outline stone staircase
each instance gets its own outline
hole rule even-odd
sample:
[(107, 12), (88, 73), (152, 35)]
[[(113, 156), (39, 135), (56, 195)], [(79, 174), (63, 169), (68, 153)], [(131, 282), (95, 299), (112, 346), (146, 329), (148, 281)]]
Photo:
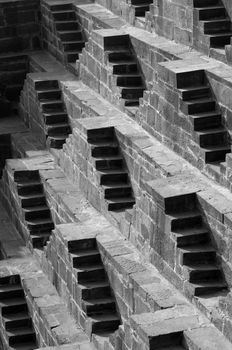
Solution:
[(125, 107), (139, 107), (139, 98), (143, 97), (143, 93), (145, 88), (144, 80), (134, 53), (131, 46), (130, 41), (128, 36), (124, 35), (125, 36), (116, 36), (109, 45), (105, 48), (108, 58), (108, 60), (113, 69), (113, 74), (116, 81), (116, 85), (120, 88), (121, 92), (121, 97), (124, 101)]
[(230, 44), (230, 39), (232, 36), (231, 20), (228, 15), (225, 6), (221, 0), (203, 0), (205, 1), (198, 0), (194, 0), (195, 15), (196, 21), (196, 27), (198, 23), (199, 28), (199, 32), (202, 33), (202, 36), (205, 36), (205, 41), (203, 38), (203, 42), (206, 41), (209, 48), (213, 48), (221, 50), (225, 51), (225, 46)]
[(0, 58), (0, 77), (1, 83), (4, 87), (4, 94), (6, 98), (10, 101), (18, 101), (21, 90), (22, 90), (25, 78), (28, 71), (28, 60), (26, 55), (14, 54), (9, 55), (2, 55)]
[(193, 126), (193, 139), (200, 147), (203, 153), (205, 163), (208, 163), (216, 165), (220, 165), (220, 163), (225, 161), (226, 154), (231, 152), (229, 139), (229, 135), (225, 127), (223, 126), (221, 112), (218, 104), (214, 97), (206, 77), (204, 71), (199, 71), (187, 72), (179, 75), (177, 84), (181, 97), (180, 110), (186, 115), (188, 115)]
[(95, 163), (95, 166), (98, 172), (99, 181), (104, 191), (104, 195), (109, 211), (113, 211), (124, 210), (130, 208), (135, 204), (135, 200), (133, 196), (133, 193), (128, 174), (128, 170), (126, 168), (123, 157), (122, 157), (117, 139), (115, 135), (114, 128), (103, 128), (99, 129), (93, 129), (88, 132), (88, 141), (91, 146), (91, 153)]
[(46, 198), (44, 192), (39, 173), (38, 171), (31, 171), (16, 171), (14, 174), (14, 180), (16, 184), (19, 198), (20, 204), (22, 208), (23, 216), (27, 227), (30, 233), (30, 237), (32, 241), (33, 248), (42, 249), (46, 244), (49, 239), (51, 232), (54, 228), (54, 224), (52, 220), (50, 210), (46, 202)]
[(179, 251), (179, 256), (181, 264), (184, 266), (184, 275), (186, 276), (194, 291), (194, 296), (202, 296), (215, 294), (217, 292), (227, 289), (226, 283), (223, 277), (223, 274), (217, 260), (217, 253), (211, 242), (211, 234), (208, 228), (205, 224), (201, 213), (196, 204), (196, 193), (185, 194), (177, 197), (170, 197), (166, 204), (166, 213), (168, 216), (171, 231), (177, 243), (177, 247)]
[[(183, 339), (183, 332), (170, 332), (167, 330), (166, 332), (168, 333), (157, 336), (151, 337), (150, 342), (150, 349), (163, 350), (184, 350), (188, 349), (186, 347), (182, 345)], [(164, 326), (166, 326), (165, 323)]]
[(41, 109), (45, 125), (45, 132), (47, 140), (47, 145), (52, 148), (61, 149), (64, 143), (65, 143), (66, 139), (71, 132), (71, 129), (68, 121), (68, 117), (65, 106), (62, 100), (62, 94), (57, 80), (40, 80), (35, 83), (35, 87), (38, 99)]
[[(78, 60), (80, 54), (85, 44), (82, 31), (77, 21), (76, 14), (74, 9), (72, 3), (61, 4), (48, 4), (44, 2), (46, 9), (45, 11), (47, 15), (49, 24), (45, 24), (44, 35), (45, 48), (47, 45), (46, 41), (54, 37), (53, 44), (58, 55), (56, 56), (65, 64), (74, 68), (76, 60)], [(48, 35), (45, 34), (47, 30)]]
[(138, 17), (145, 17), (146, 12), (149, 11), (150, 5), (151, 4), (153, 3), (153, 0), (131, 0), (131, 3), (135, 10), (135, 16)]
[(29, 314), (28, 308), (24, 292), (19, 275), (14, 275), (6, 277), (0, 277), (0, 298), (1, 320), (1, 326), (2, 336), (7, 344), (9, 345), (9, 349), (26, 350), (30, 350), (38, 348), (36, 339), (36, 335), (33, 327), (32, 320)]
[(75, 269), (79, 287), (81, 291), (82, 305), (83, 310), (90, 319), (92, 332), (96, 334), (109, 334), (115, 332), (118, 328), (121, 322), (117, 312), (117, 309), (115, 301), (101, 258), (96, 242), (96, 238), (90, 238), (68, 242), (68, 249), (71, 256), (74, 269)]

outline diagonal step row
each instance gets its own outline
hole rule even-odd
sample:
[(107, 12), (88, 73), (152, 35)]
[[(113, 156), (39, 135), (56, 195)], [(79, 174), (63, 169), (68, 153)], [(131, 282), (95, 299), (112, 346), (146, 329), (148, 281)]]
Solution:
[(198, 0), (194, 0), (194, 6), (197, 12), (197, 16), (203, 31), (203, 34), (209, 37), (209, 41), (210, 47), (217, 48), (222, 48), (224, 49), (226, 45), (230, 44), (230, 39), (232, 36), (231, 20), (227, 13), (225, 6), (221, 0), (203, 0), (205, 1)]
[(94, 129), (88, 132), (88, 141), (91, 146), (91, 154), (95, 161), (95, 166), (98, 172), (99, 180), (99, 184), (104, 188), (104, 194), (108, 207), (108, 211), (123, 210), (132, 207), (135, 203), (133, 196), (132, 188), (129, 179), (128, 172), (125, 166), (123, 157), (120, 153), (119, 145), (114, 132), (114, 128), (104, 128), (100, 129)]
[(72, 4), (53, 4), (50, 8), (55, 25), (56, 30), (59, 41), (67, 61), (67, 63), (74, 63), (79, 58), (79, 54), (81, 53), (83, 48), (85, 45), (85, 40), (84, 42), (82, 31), (79, 26), (77, 22), (75, 11)]
[(116, 80), (116, 84), (121, 90), (121, 97), (124, 101), (125, 107), (130, 107), (139, 106), (139, 98), (143, 97), (143, 93), (145, 89), (145, 85), (144, 80), (134, 53), (133, 53), (129, 39), (128, 35), (123, 35), (121, 36), (116, 36), (111, 39), (110, 45), (107, 45), (105, 49), (107, 54), (108, 60), (110, 64), (113, 68), (113, 74)]
[(46, 199), (41, 181), (40, 176), (38, 171), (16, 171), (14, 174), (14, 180), (17, 186), (18, 195), (23, 212), (25, 222), (29, 231), (33, 246), (35, 248), (41, 249), (46, 244), (50, 237), (51, 232), (54, 228), (54, 224), (52, 220), (50, 210), (47, 204)]
[(68, 121), (68, 117), (65, 106), (62, 100), (62, 94), (57, 80), (42, 80), (35, 82), (35, 88), (37, 93), (37, 97), (40, 104), (46, 129), (45, 131), (47, 139), (47, 143), (49, 147), (54, 148), (61, 149), (66, 139), (71, 132), (71, 129)]
[(1, 315), (4, 337), (11, 349), (22, 350), (30, 350), (38, 348), (35, 332), (33, 328), (32, 320), (29, 314), (27, 305), (26, 300), (19, 275), (13, 275), (15, 276), (4, 277), (0, 278), (0, 303)]
[(219, 291), (227, 289), (226, 283), (224, 279), (222, 271), (217, 260), (217, 253), (211, 242), (211, 233), (204, 223), (202, 215), (196, 204), (196, 196), (194, 192), (193, 194), (179, 196), (178, 201), (178, 205), (175, 204), (177, 197), (171, 197), (166, 204), (170, 206), (169, 209), (166, 209), (166, 213), (169, 217), (171, 231), (176, 240), (180, 255), (182, 265), (186, 267), (187, 271), (188, 281), (191, 283), (194, 290), (194, 295), (198, 296), (207, 295), (211, 295)]
[(194, 132), (194, 138), (201, 148), (204, 154), (205, 162), (210, 163), (218, 164), (225, 161), (226, 154), (231, 152), (229, 139), (229, 135), (222, 122), (222, 118), (220, 109), (213, 95), (204, 71), (197, 71), (182, 73), (178, 78), (178, 88), (180, 92), (182, 101), (181, 102), (181, 109), (184, 114), (188, 115), (193, 126)]
[(76, 273), (79, 288), (81, 289), (82, 305), (83, 310), (91, 320), (92, 328), (92, 333), (113, 333), (119, 326), (121, 322), (117, 312), (115, 299), (112, 293), (108, 279), (100, 255), (95, 238), (89, 238), (87, 239), (73, 241), (69, 241), (68, 249), (72, 259), (72, 263)]

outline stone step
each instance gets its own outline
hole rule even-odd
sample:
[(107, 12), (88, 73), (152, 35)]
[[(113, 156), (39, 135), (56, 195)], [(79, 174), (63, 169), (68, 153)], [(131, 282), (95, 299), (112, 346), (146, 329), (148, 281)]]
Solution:
[(80, 53), (85, 45), (85, 42), (83, 40), (77, 41), (78, 40), (74, 41), (70, 41), (62, 42), (62, 44), (63, 48), (66, 53), (69, 52)]
[(50, 210), (47, 205), (42, 205), (38, 206), (28, 207), (23, 209), (24, 213), (25, 220), (35, 219), (43, 217), (43, 218), (48, 217), (46, 218), (50, 218)]
[(207, 84), (206, 80), (205, 71), (203, 70), (199, 70), (197, 71), (193, 71), (178, 73), (176, 76), (177, 84), (177, 88), (180, 89), (184, 89), (193, 88), (194, 86), (198, 87), (200, 86), (204, 86)]
[(138, 72), (138, 68), (136, 60), (132, 58), (129, 62), (127, 61), (124, 62), (122, 61), (116, 64), (113, 64), (113, 74), (118, 75), (134, 73), (134, 74)]
[(199, 85), (201, 86), (197, 86), (189, 87), (185, 89), (180, 89), (182, 100), (185, 101), (191, 100), (208, 97), (211, 96), (211, 91), (208, 85)]
[(224, 162), (225, 160), (226, 154), (231, 152), (231, 149), (229, 145), (223, 145), (221, 146), (211, 146), (203, 149), (205, 154), (205, 161), (206, 163), (219, 162)]
[(133, 197), (129, 196), (128, 197), (124, 197), (120, 198), (121, 197), (107, 199), (108, 209), (108, 211), (124, 210), (127, 209), (132, 208), (135, 203), (135, 199)]
[(115, 313), (111, 313), (113, 314), (109, 314), (97, 315), (91, 316), (92, 326), (92, 332), (95, 333), (101, 333), (106, 331), (110, 331), (113, 332), (117, 330), (121, 323), (121, 322), (117, 314)]
[(41, 217), (39, 218), (31, 219), (26, 221), (27, 223), (28, 229), (33, 233), (35, 233), (41, 230), (50, 230), (54, 229), (54, 224), (51, 218), (52, 217), (44, 217), (46, 218)]
[(223, 124), (222, 123), (221, 113), (215, 112), (207, 112), (205, 113), (198, 114), (196, 115), (192, 115), (190, 116), (190, 120), (191, 120), (195, 131), (199, 131), (203, 129), (205, 130), (208, 129), (219, 127)]
[(41, 249), (45, 246), (47, 242), (50, 238), (51, 234), (51, 231), (47, 231), (49, 232), (39, 232), (36, 234), (30, 234), (30, 237), (32, 241), (33, 247), (34, 248)]
[(10, 284), (10, 285), (14, 284), (15, 285), (19, 285), (17, 284), (21, 285), (21, 280), (19, 275), (8, 275), (10, 276), (0, 277), (0, 287), (3, 287)]
[(229, 18), (221, 18), (223, 19), (216, 20), (204, 21), (203, 24), (203, 30), (205, 35), (210, 34), (217, 34), (223, 32), (230, 32), (231, 28), (231, 22)]
[(22, 178), (15, 178), (15, 182), (17, 183), (17, 188), (23, 188), (36, 186), (41, 184), (41, 179), (40, 181), (39, 173), (37, 172), (34, 174), (29, 171), (26, 171), (25, 173), (25, 177), (23, 177), (24, 175), (22, 174)]
[(82, 31), (81, 30), (77, 30), (71, 31), (73, 30), (67, 31), (68, 30), (64, 31), (58, 31), (58, 34), (61, 41), (73, 41), (77, 40), (78, 41), (82, 41), (83, 37), (82, 35)]
[(194, 295), (197, 296), (203, 296), (215, 294), (220, 291), (225, 290), (228, 288), (225, 282), (221, 281), (210, 282), (210, 281), (208, 282), (202, 282), (198, 284), (193, 284), (194, 290)]
[(104, 128), (99, 128), (91, 129), (87, 131), (87, 139), (89, 143), (101, 143), (104, 141), (111, 142), (113, 141), (114, 143), (115, 134), (114, 127), (106, 127)]
[(43, 192), (43, 185), (40, 183), (30, 183), (27, 185), (28, 184), (21, 185), (17, 184), (17, 188), (19, 196), (22, 196), (30, 194), (42, 194)]
[(179, 231), (174, 233), (177, 243), (177, 247), (181, 247), (193, 245), (197, 244), (201, 244), (205, 243), (209, 241), (209, 232), (206, 228), (202, 227), (198, 227), (200, 228), (191, 228), (179, 230), (177, 230)]
[(114, 169), (119, 169), (123, 167), (124, 166), (124, 162), (123, 158), (119, 155), (117, 157), (117, 155), (115, 156), (107, 156), (100, 158), (101, 157), (97, 158), (95, 156), (95, 166), (97, 170)]
[(14, 344), (16, 344), (24, 342), (35, 342), (36, 344), (36, 336), (34, 331), (32, 327), (21, 327), (19, 328), (11, 329), (11, 330), (6, 332), (9, 343), (10, 346), (14, 346)]
[(127, 183), (128, 181), (128, 174), (126, 170), (120, 169), (122, 170), (118, 170), (114, 169), (116, 170), (105, 170), (99, 171), (100, 185), (106, 185), (114, 183)]
[(222, 5), (216, 5), (216, 6), (201, 8), (197, 9), (198, 13), (198, 17), (201, 22), (201, 20), (218, 19), (223, 18), (227, 18), (227, 14), (224, 6)]
[(62, 123), (68, 122), (68, 115), (62, 111), (56, 111), (58, 112), (44, 113), (43, 114), (44, 120), (47, 125), (51, 124)]
[(56, 11), (52, 11), (52, 15), (55, 21), (71, 21), (76, 20), (76, 18), (75, 11), (70, 9), (71, 10)]
[(125, 61), (127, 63), (133, 63), (134, 65), (135, 60), (132, 54), (129, 50), (129, 49), (123, 49), (120, 51), (111, 51), (107, 52), (109, 62), (112, 63), (122, 64), (122, 61), (125, 65)]
[(82, 304), (82, 308), (85, 313), (89, 316), (93, 315), (94, 314), (103, 314), (103, 315), (107, 313), (115, 313), (116, 309), (116, 306), (115, 301), (113, 297), (107, 297), (109, 298), (97, 299), (90, 299), (87, 301), (83, 301)]
[(118, 34), (120, 35), (115, 35), (107, 37), (107, 35), (104, 39), (104, 46), (105, 50), (110, 51), (119, 51), (122, 49), (128, 49), (130, 45), (130, 42), (129, 35), (125, 34)]
[(82, 295), (82, 299), (85, 300), (100, 299), (111, 296), (111, 289), (108, 281), (99, 281), (95, 282), (87, 282), (80, 284), (79, 285), (81, 289)]
[(69, 124), (67, 123), (56, 123), (52, 125), (46, 125), (46, 132), (48, 136), (59, 135), (66, 135), (71, 133), (71, 128)]
[(38, 346), (36, 341), (30, 341), (26, 342), (21, 342), (17, 344), (15, 344), (9, 349), (12, 350), (10, 349), (19, 350), (29, 350), (38, 349)]
[(54, 11), (58, 12), (59, 11), (61, 12), (71, 10), (73, 9), (73, 5), (70, 1), (70, 3), (65, 3), (53, 4), (49, 4), (49, 7), (50, 11), (54, 12)]
[(195, 210), (188, 212), (178, 213), (174, 215), (170, 216), (171, 222), (171, 229), (173, 232), (177, 232), (181, 229), (193, 229), (201, 227), (202, 223), (202, 217), (199, 211), (193, 211)]
[(216, 48), (222, 48), (226, 45), (229, 45), (231, 40), (232, 35), (232, 31), (228, 31), (230, 32), (216, 33), (218, 34), (212, 34), (208, 37), (210, 37), (210, 46)]
[(216, 6), (222, 3), (221, 2), (220, 0), (203, 0), (205, 1), (199, 0), (193, 0), (193, 4), (195, 8), (202, 8), (200, 7), (206, 8), (207, 6), (211, 7)]
[(49, 148), (62, 149), (64, 142), (65, 144), (66, 138), (69, 136), (67, 135), (54, 135), (52, 136), (48, 136), (47, 139), (47, 144)]
[(96, 239), (95, 237), (93, 238), (84, 239), (74, 240), (68, 241), (68, 249), (70, 253), (75, 252), (81, 251), (96, 250)]
[(79, 59), (79, 52), (73, 51), (66, 51), (65, 54), (67, 58), (67, 62), (70, 63), (74, 62)]
[(49, 112), (56, 111), (65, 112), (65, 107), (63, 101), (58, 99), (59, 100), (45, 101), (40, 101), (40, 104), (43, 112)]
[(105, 270), (101, 262), (98, 263), (98, 265), (95, 261), (92, 265), (89, 262), (87, 265), (79, 266), (76, 268), (76, 272), (78, 281), (78, 283), (82, 283), (90, 281), (100, 281), (105, 280), (106, 276)]
[(126, 107), (139, 107), (139, 99), (124, 99), (124, 103)]
[[(176, 346), (180, 347), (180, 343), (181, 345), (183, 341), (183, 332), (179, 331), (176, 332), (168, 329), (166, 329), (166, 333), (164, 330), (162, 334), (151, 337), (150, 342), (150, 347), (151, 349), (164, 350), (176, 350)], [(161, 328), (163, 329), (162, 324), (162, 320), (161, 323)], [(180, 350), (185, 350), (184, 348), (180, 348)]]
[(144, 83), (143, 82), (142, 78), (140, 74), (124, 74), (126, 75), (117, 76), (117, 86), (126, 87), (140, 86)]
[(218, 281), (222, 280), (222, 274), (220, 268), (215, 264), (201, 265), (197, 263), (196, 264), (188, 266), (187, 267), (188, 272), (189, 276), (189, 282), (198, 284), (198, 283), (211, 281)]
[(61, 90), (58, 88), (54, 89), (44, 90), (41, 91), (37, 90), (37, 94), (38, 98), (39, 101), (54, 100), (60, 100), (61, 98)]
[(138, 99), (142, 97), (143, 97), (143, 93), (145, 89), (146, 88), (142, 85), (143, 86), (127, 87), (123, 87), (122, 90), (122, 98), (127, 100), (134, 99)]
[(40, 178), (38, 170), (33, 171), (27, 170), (16, 170), (14, 173), (14, 181), (18, 183), (16, 184), (19, 186), (26, 186), (31, 184), (33, 184), (31, 185), (40, 183)]
[(59, 89), (59, 84), (57, 80), (37, 80), (39, 81), (35, 81), (34, 86), (35, 84), (35, 90), (38, 91), (42, 91), (46, 90), (44, 91), (50, 90)]
[(23, 297), (13, 298), (9, 298), (0, 300), (0, 307), (2, 314), (3, 318), (4, 317), (7, 315), (14, 313), (24, 312), (28, 310), (27, 304), (25, 300), (25, 299), (24, 295)]
[(206, 264), (204, 265), (211, 264), (215, 264), (216, 260), (216, 252), (215, 248), (207, 244), (205, 245), (201, 245), (187, 246), (180, 248), (181, 252), (181, 256), (183, 265), (187, 265), (187, 266), (198, 263), (199, 264)]
[(45, 193), (40, 193), (42, 194), (31, 194), (20, 196), (20, 199), (22, 208), (31, 207), (33, 206), (46, 205), (46, 198), (44, 194)]
[(178, 213), (183, 212), (181, 213), (188, 212), (196, 209), (196, 194), (193, 190), (193, 192), (186, 193), (173, 196), (166, 197), (165, 200), (165, 213), (168, 214), (173, 215), (177, 215), (178, 217)]
[[(109, 199), (112, 200), (112, 206), (114, 202), (113, 198), (114, 199), (121, 198), (127, 197), (125, 198), (131, 197), (132, 191), (131, 185), (129, 183), (125, 183), (123, 182), (121, 183), (117, 183), (107, 184), (107, 186), (103, 186), (105, 197), (105, 199)], [(116, 206), (116, 203), (115, 204)]]
[(77, 268), (83, 265), (86, 266), (88, 265), (86, 264), (91, 264), (91, 265), (95, 263), (97, 264), (101, 263), (101, 257), (99, 251), (96, 249), (92, 250), (88, 250), (84, 251), (72, 252), (71, 255), (73, 263), (73, 267), (76, 268)]
[(75, 21), (55, 21), (56, 30), (59, 31), (71, 31), (78, 30), (79, 28), (78, 23)]
[(21, 311), (23, 312), (9, 314), (4, 316), (3, 319), (3, 323), (6, 330), (20, 326), (22, 323), (23, 327), (25, 325), (31, 325), (32, 323), (28, 313), (28, 311)]
[(216, 107), (216, 101), (209, 97), (209, 98), (196, 99), (194, 100), (184, 101), (182, 102), (180, 107), (181, 111), (185, 114), (194, 114), (206, 112), (215, 111)]
[(119, 151), (118, 144), (116, 141), (113, 140), (108, 142), (106, 141), (93, 143), (92, 141), (91, 144), (91, 153), (92, 157), (101, 157), (101, 158), (105, 157), (114, 156), (118, 155)]
[(203, 130), (197, 132), (197, 138), (201, 147), (215, 146), (218, 145), (225, 145), (229, 140), (228, 132), (226, 131), (224, 127), (220, 127), (220, 128), (211, 129)]
[(24, 297), (24, 292), (22, 288), (21, 284), (6, 284), (4, 285), (0, 285), (0, 300), (5, 299), (16, 298), (14, 297), (19, 298)]

